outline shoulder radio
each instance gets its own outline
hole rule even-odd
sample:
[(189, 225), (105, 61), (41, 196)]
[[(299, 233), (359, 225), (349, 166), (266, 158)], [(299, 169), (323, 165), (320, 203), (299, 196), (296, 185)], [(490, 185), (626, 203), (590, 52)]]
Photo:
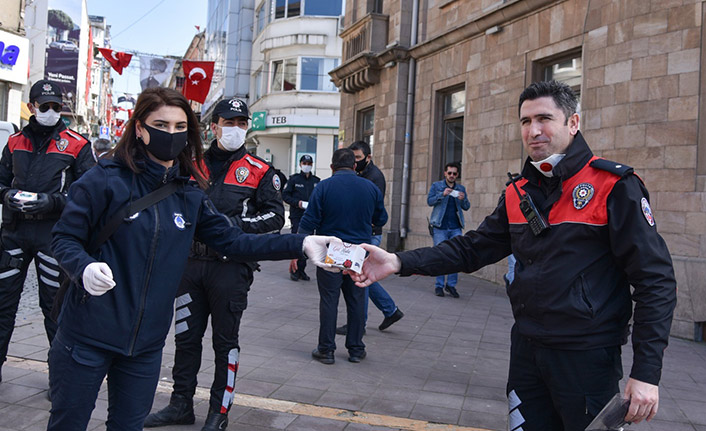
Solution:
[(522, 195), (519, 190), (511, 173), (508, 172), (508, 176), (520, 200), (519, 207), (529, 226), (533, 234), (537, 236), (550, 229), (550, 227), (548, 223), (541, 214), (536, 207), (528, 193)]

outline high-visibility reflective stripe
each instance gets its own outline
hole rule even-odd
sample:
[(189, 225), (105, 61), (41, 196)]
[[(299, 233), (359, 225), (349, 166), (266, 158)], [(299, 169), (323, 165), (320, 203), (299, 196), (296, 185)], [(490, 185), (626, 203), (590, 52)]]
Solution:
[(188, 325), (186, 321), (184, 321), (177, 323), (175, 326), (175, 335), (181, 334), (189, 329)]
[(0, 274), (0, 279), (4, 279), (5, 278), (10, 277), (19, 273), (21, 271), (18, 269), (14, 269), (1, 273)]
[(184, 306), (192, 302), (192, 298), (191, 298), (189, 293), (186, 293), (176, 298), (175, 303), (176, 307), (179, 308)]
[(509, 411), (511, 411), (518, 407), (521, 403), (521, 401), (517, 395), (515, 390), (512, 390), (508, 395), (508, 399)]
[(188, 307), (184, 307), (176, 310), (175, 316), (175, 320), (178, 321), (185, 319), (191, 315), (190, 311)]
[(37, 252), (37, 256), (41, 258), (43, 260), (51, 264), (58, 266), (58, 262), (52, 257), (45, 254), (41, 252)]
[(38, 267), (44, 272), (48, 275), (52, 276), (53, 277), (58, 277), (60, 273), (58, 273), (60, 272), (50, 268), (42, 263), (39, 263)]
[(508, 421), (509, 425), (508, 429), (511, 431), (520, 431), (522, 430), (521, 426), (526, 422), (519, 409), (522, 402), (517, 394), (514, 389), (508, 394), (508, 398), (509, 414)]
[(18, 249), (6, 250), (5, 251), (5, 252), (13, 256), (17, 255), (22, 253), (22, 249), (20, 248), (16, 248)]
[(40, 275), (40, 280), (44, 282), (46, 285), (58, 288), (60, 287), (60, 283), (58, 281), (52, 280), (43, 275)]
[(228, 410), (233, 402), (233, 398), (234, 384), (238, 367), (239, 353), (238, 349), (230, 349), (228, 357), (228, 362), (227, 383), (223, 398), (221, 409), (221, 414), (227, 414)]

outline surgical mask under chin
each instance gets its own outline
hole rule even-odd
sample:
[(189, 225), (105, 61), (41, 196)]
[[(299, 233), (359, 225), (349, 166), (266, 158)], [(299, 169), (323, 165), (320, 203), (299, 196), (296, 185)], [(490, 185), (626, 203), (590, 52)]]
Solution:
[(47, 111), (43, 113), (37, 109), (35, 113), (36, 118), (38, 123), (43, 126), (52, 126), (56, 125), (59, 120), (61, 115), (60, 112), (57, 112), (52, 109), (48, 109)]
[(246, 130), (239, 127), (228, 127), (218, 126), (221, 127), (222, 133), (219, 143), (228, 151), (232, 152), (237, 150), (245, 143)]
[(565, 156), (565, 154), (552, 154), (552, 155), (543, 160), (535, 162), (534, 160), (529, 162), (542, 174), (547, 177), (553, 177), (553, 169)]
[(145, 147), (152, 155), (158, 159), (166, 162), (174, 160), (184, 149), (187, 145), (188, 141), (188, 135), (186, 131), (174, 133), (169, 133), (152, 127), (145, 124), (144, 127), (149, 134), (149, 143)]
[(304, 173), (309, 173), (311, 172), (313, 167), (312, 165), (308, 165), (304, 164), (305, 165), (301, 165), (301, 172)]

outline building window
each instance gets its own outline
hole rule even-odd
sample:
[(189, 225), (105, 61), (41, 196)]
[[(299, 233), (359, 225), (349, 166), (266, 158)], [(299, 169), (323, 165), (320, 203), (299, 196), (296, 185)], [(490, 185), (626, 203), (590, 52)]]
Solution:
[(358, 139), (362, 140), (368, 143), (372, 149), (374, 145), (374, 107), (372, 107), (367, 109), (359, 111), (358, 116)]
[(301, 90), (324, 91), (334, 92), (339, 90), (331, 81), (328, 72), (338, 66), (339, 59), (302, 57), (301, 62)]
[(266, 16), (267, 14), (267, 3), (265, 2), (258, 8), (257, 13), (257, 24), (256, 31), (255, 35), (258, 36), (262, 31), (264, 29)]
[(582, 63), (581, 52), (579, 51), (552, 57), (537, 63), (538, 68), (535, 68), (535, 81), (545, 80), (544, 81), (554, 80), (565, 83), (570, 86), (580, 100), (582, 76)]
[(271, 67), (272, 73), (272, 77), (270, 89), (270, 92), (285, 91), (292, 91), (297, 89), (296, 85), (297, 59), (290, 59), (273, 61)]
[(368, 11), (372, 13), (375, 13), (382, 14), (383, 4), (383, 0), (368, 0)]
[(258, 69), (258, 70), (255, 75), (254, 81), (255, 89), (254, 88), (255, 99), (253, 100), (257, 100), (261, 98), (263, 94), (262, 91), (263, 87), (262, 83), (263, 84), (262, 80), (263, 74), (262, 68)]
[(274, 19), (278, 19), (295, 17), (300, 15), (301, 7), (301, 0), (275, 0)]
[(338, 0), (304, 0), (304, 5), (305, 15), (332, 16), (338, 16), (342, 14), (342, 1)]
[(311, 155), (315, 162), (316, 159), (317, 141), (317, 135), (310, 135), (296, 134), (296, 143), (295, 147), (296, 157), (295, 157), (297, 165), (301, 157), (301, 156), (306, 154)]
[(441, 135), (442, 148), (441, 167), (436, 171), (440, 173), (443, 169), (443, 166), (450, 162), (461, 162), (463, 150), (463, 132), (465, 105), (466, 96), (464, 88), (460, 90), (453, 90), (442, 94), (443, 105)]

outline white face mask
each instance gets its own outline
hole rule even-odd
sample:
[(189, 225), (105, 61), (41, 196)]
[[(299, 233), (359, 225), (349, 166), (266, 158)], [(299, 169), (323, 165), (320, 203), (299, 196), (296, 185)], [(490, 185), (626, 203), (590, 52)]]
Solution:
[(304, 164), (300, 166), (301, 168), (301, 172), (304, 173), (309, 173), (312, 171), (313, 165), (310, 165)]
[(244, 144), (247, 131), (239, 127), (226, 127), (218, 126), (221, 127), (222, 133), (221, 137), (219, 140), (220, 144), (228, 151), (236, 151)]
[(36, 109), (35, 114), (38, 123), (43, 126), (52, 126), (56, 125), (59, 120), (61, 115), (60, 112), (56, 112), (52, 109), (48, 109), (47, 111), (43, 113)]
[(553, 169), (565, 156), (565, 154), (552, 154), (552, 155), (543, 160), (536, 162), (530, 161), (533, 166), (541, 173), (547, 177), (553, 177)]

